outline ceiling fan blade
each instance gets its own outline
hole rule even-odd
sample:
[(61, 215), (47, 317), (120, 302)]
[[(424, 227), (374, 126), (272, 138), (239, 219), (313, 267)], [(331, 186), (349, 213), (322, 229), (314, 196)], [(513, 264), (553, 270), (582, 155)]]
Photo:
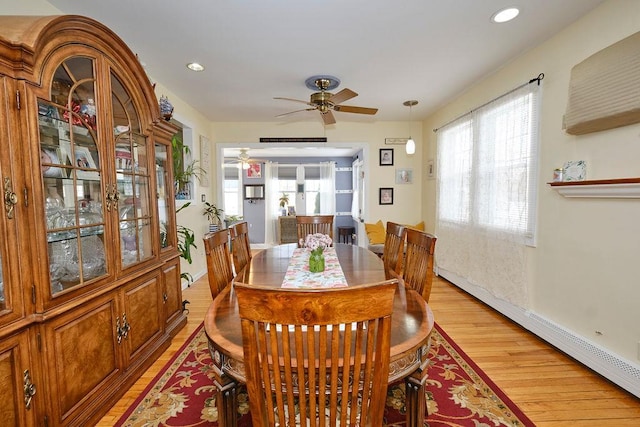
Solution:
[(321, 115), (325, 125), (329, 125), (337, 123), (333, 114), (330, 110), (325, 111), (327, 112), (321, 113)]
[(329, 101), (335, 105), (335, 104), (339, 104), (350, 99), (355, 97), (359, 95), (358, 94), (351, 90), (347, 88), (346, 88), (332, 95), (329, 99)]
[(274, 117), (281, 117), (299, 112), (306, 111), (312, 111), (317, 109), (315, 108), (308, 108), (306, 109), (302, 109), (289, 112), (277, 115)]
[(352, 113), (364, 114), (373, 115), (377, 113), (378, 109), (376, 108), (372, 108), (353, 106), (335, 105), (333, 109), (335, 110), (333, 111)]
[(296, 102), (303, 103), (311, 106), (315, 105), (307, 101), (290, 98), (282, 97), (274, 97), (274, 99), (280, 100), (284, 100)]

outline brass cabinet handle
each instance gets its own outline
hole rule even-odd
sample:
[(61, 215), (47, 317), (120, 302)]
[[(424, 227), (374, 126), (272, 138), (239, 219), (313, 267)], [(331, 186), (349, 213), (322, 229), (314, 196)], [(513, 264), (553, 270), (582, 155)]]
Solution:
[(25, 370), (23, 374), (24, 396), (24, 400), (26, 409), (29, 410), (31, 407), (31, 403), (32, 399), (36, 392), (36, 387), (31, 381), (30, 374), (29, 370)]
[(4, 177), (4, 196), (5, 208), (7, 215), (7, 219), (13, 219), (14, 215), (14, 207), (18, 202), (18, 197), (12, 189), (11, 181), (9, 177)]
[(130, 325), (127, 320), (126, 315), (124, 312), (122, 316), (123, 322), (122, 331), (122, 335), (125, 340), (128, 336), (128, 332), (130, 331)]
[(120, 344), (122, 339), (122, 333), (121, 331), (120, 320), (118, 316), (116, 319), (116, 327), (117, 339), (117, 343)]
[(107, 211), (111, 211), (112, 207), (116, 212), (118, 205), (119, 197), (119, 193), (117, 189), (117, 184), (112, 184), (107, 186), (106, 197), (106, 201)]

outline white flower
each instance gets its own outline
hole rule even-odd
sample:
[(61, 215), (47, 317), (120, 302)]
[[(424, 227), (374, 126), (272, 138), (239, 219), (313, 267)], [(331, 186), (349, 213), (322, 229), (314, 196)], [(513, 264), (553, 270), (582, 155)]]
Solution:
[[(314, 234), (310, 234), (306, 236), (303, 246), (313, 251), (317, 251), (319, 249), (322, 251), (327, 247), (331, 246), (332, 240), (328, 235), (320, 233), (316, 233)], [(302, 238), (301, 241), (302, 244)]]

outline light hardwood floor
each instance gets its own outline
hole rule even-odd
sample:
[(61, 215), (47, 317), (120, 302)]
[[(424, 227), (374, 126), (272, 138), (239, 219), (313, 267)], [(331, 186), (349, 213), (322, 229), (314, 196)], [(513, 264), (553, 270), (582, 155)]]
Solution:
[[(488, 375), (520, 408), (537, 426), (640, 426), (640, 400), (552, 347), (466, 293), (442, 279), (436, 277), (430, 299), (430, 304), (437, 322), (444, 330)], [(184, 291), (183, 298), (190, 301), (187, 326), (175, 337), (170, 347), (128, 391), (97, 425), (102, 426), (112, 426), (202, 321), (211, 299), (205, 275)]]

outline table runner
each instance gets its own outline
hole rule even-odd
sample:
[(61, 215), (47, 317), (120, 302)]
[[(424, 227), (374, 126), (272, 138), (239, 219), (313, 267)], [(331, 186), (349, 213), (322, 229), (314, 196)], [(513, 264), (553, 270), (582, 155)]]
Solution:
[(318, 273), (311, 273), (309, 270), (309, 262), (310, 250), (305, 248), (296, 248), (293, 252), (282, 284), (282, 288), (328, 288), (347, 287), (348, 285), (340, 264), (334, 247), (329, 247), (324, 250), (325, 262), (325, 271)]

